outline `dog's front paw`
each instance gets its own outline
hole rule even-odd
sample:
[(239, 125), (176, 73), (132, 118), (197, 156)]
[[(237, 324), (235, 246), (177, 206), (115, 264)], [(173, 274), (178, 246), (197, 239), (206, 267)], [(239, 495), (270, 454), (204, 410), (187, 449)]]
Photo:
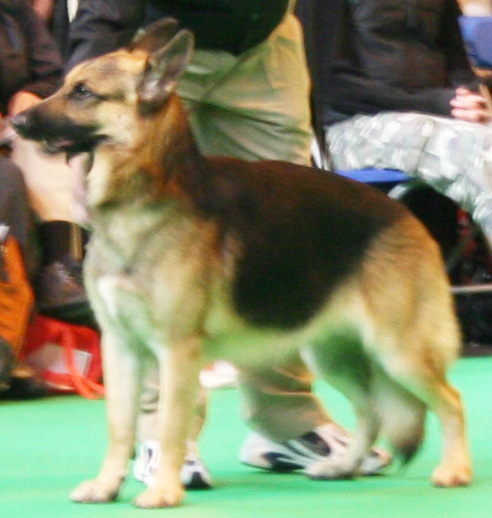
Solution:
[(354, 474), (354, 469), (347, 467), (340, 463), (327, 461), (320, 461), (310, 464), (305, 470), (306, 475), (311, 479), (320, 480), (340, 480), (353, 478)]
[(180, 504), (184, 496), (184, 491), (182, 487), (179, 487), (174, 490), (160, 490), (156, 488), (149, 488), (140, 494), (134, 501), (135, 506), (142, 508), (152, 508), (173, 507)]
[(443, 464), (435, 469), (432, 476), (432, 481), (435, 486), (440, 487), (457, 487), (469, 485), (471, 481), (472, 475), (470, 467), (467, 465), (459, 466)]
[(72, 501), (83, 503), (106, 503), (115, 500), (118, 494), (119, 489), (119, 485), (117, 486), (105, 484), (96, 479), (94, 480), (84, 481), (72, 491), (70, 497)]

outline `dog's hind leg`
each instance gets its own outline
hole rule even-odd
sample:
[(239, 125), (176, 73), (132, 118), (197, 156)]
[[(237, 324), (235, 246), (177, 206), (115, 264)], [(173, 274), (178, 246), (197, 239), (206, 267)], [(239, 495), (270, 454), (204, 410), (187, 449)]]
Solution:
[(434, 410), (440, 419), (442, 424), (443, 436), (443, 454), (441, 464), (433, 471), (432, 480), (435, 485), (441, 487), (452, 487), (468, 485), (472, 477), (472, 471), (468, 446), (465, 433), (465, 426), (462, 406), (460, 394), (452, 387), (448, 383), (440, 387), (442, 395), (440, 399), (434, 407)]
[[(386, 359), (383, 364), (389, 376), (410, 393), (421, 400), (427, 407), (437, 415), (442, 429), (443, 445), (442, 459), (440, 464), (433, 473), (432, 480), (435, 485), (442, 487), (451, 487), (467, 485), (471, 479), (471, 464), (466, 437), (464, 413), (460, 395), (457, 390), (448, 383), (442, 366), (435, 362), (431, 351), (429, 351), (424, 358), (416, 362), (415, 357)], [(394, 423), (393, 427), (397, 427), (399, 423)]]
[[(457, 390), (450, 385), (446, 378), (446, 373), (449, 366), (456, 357), (460, 348), (460, 339), (458, 327), (453, 311), (448, 289), (445, 284), (440, 290), (438, 272), (433, 277), (433, 283), (427, 283), (424, 290), (419, 292), (418, 303), (414, 305), (413, 317), (401, 326), (380, 326), (376, 332), (381, 346), (373, 350), (374, 357), (389, 378), (403, 390), (419, 400), (430, 410), (436, 413), (442, 429), (443, 445), (442, 461), (433, 473), (432, 482), (437, 486), (448, 487), (467, 485), (471, 478), (471, 466), (465, 430), (464, 412), (460, 395)], [(412, 438), (404, 437), (398, 412), (385, 412), (384, 427), (392, 431), (395, 445), (403, 444)], [(389, 407), (384, 400), (384, 392), (380, 391), (381, 408)]]
[[(409, 219), (401, 221), (375, 242), (361, 275), (364, 291), (363, 306), (368, 324), (365, 345), (370, 355), (381, 368), (389, 383), (378, 391), (378, 408), (382, 409), (382, 430), (388, 432), (395, 445), (408, 458), (417, 447), (422, 435), (424, 413), (419, 401), (436, 413), (442, 427), (443, 454), (441, 463), (432, 476), (434, 484), (445, 487), (467, 485), (471, 478), (471, 467), (465, 432), (463, 407), (458, 393), (446, 380), (447, 369), (458, 356), (461, 344), (459, 330), (449, 286), (438, 247), (415, 221)], [(384, 397), (389, 392), (390, 401)]]
[(159, 353), (160, 390), (158, 412), (158, 433), (161, 455), (155, 485), (147, 489), (136, 498), (135, 505), (144, 508), (169, 507), (179, 505), (184, 495), (184, 489), (181, 482), (180, 475), (186, 452), (186, 442), (193, 424), (194, 415), (199, 395), (199, 374), (202, 366), (201, 357), (201, 337), (190, 337), (172, 343), (169, 347), (162, 348)]
[(73, 490), (71, 494), (71, 499), (77, 502), (90, 503), (102, 503), (114, 500), (117, 496), (121, 485), (127, 473), (127, 466), (134, 449), (135, 425), (137, 411), (139, 404), (141, 373), (141, 362), (130, 348), (121, 344), (117, 338), (107, 332), (102, 335), (102, 345), (107, 414), (109, 429), (109, 445), (98, 476), (93, 480), (85, 481)]
[(443, 451), (441, 464), (433, 471), (432, 480), (435, 485), (441, 487), (452, 487), (468, 485), (471, 480), (472, 474), (470, 458), (465, 429), (465, 422), (460, 393), (443, 379), (436, 388), (432, 383), (427, 389), (428, 404), (434, 411), (440, 420), (442, 428), (443, 440)]
[(354, 336), (342, 335), (329, 337), (330, 345), (316, 345), (303, 352), (303, 358), (313, 371), (328, 381), (332, 386), (345, 395), (352, 405), (356, 415), (356, 427), (350, 445), (343, 456), (331, 456), (326, 460), (311, 465), (306, 472), (309, 477), (316, 479), (346, 479), (357, 475), (360, 465), (369, 452), (377, 438), (380, 424), (372, 395), (372, 367), (370, 359), (363, 353), (359, 339)]

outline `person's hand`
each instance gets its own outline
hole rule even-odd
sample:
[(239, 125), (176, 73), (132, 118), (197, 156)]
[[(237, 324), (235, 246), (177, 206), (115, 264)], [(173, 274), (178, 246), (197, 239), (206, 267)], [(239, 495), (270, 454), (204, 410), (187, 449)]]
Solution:
[(39, 103), (42, 99), (38, 96), (30, 92), (26, 91), (19, 91), (11, 97), (8, 107), (8, 115), (12, 117), (25, 110)]
[(456, 89), (455, 96), (450, 102), (451, 108), (451, 115), (455, 118), (466, 121), (471, 122), (486, 123), (492, 120), (492, 111), (488, 108), (486, 100), (481, 94), (473, 92), (465, 88), (461, 87)]

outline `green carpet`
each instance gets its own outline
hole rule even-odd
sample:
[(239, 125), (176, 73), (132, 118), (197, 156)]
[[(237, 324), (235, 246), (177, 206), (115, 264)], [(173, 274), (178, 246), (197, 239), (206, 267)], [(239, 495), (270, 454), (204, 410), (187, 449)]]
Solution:
[[(475, 468), (475, 481), (469, 488), (451, 489), (435, 489), (429, 483), (430, 474), (439, 457), (439, 438), (435, 417), (429, 417), (427, 435), (424, 447), (412, 464), (403, 470), (392, 469), (387, 475), (340, 482), (312, 482), (300, 474), (273, 474), (261, 472), (241, 465), (237, 460), (237, 452), (247, 430), (238, 416), (237, 394), (234, 389), (213, 391), (209, 419), (201, 442), (202, 452), (216, 482), (216, 488), (211, 491), (188, 492), (185, 502), (179, 509), (141, 510), (132, 507), (131, 502), (142, 486), (131, 479), (126, 483), (117, 502), (110, 504), (77, 504), (69, 502), (68, 493), (80, 480), (95, 475), (105, 446), (104, 403), (85, 400), (75, 396), (53, 397), (33, 402), (0, 402), (0, 517), (5, 518), (106, 518), (132, 518), (162, 516), (186, 518), (264, 518), (322, 516), (337, 518), (403, 518), (412, 517), (489, 518), (492, 514), (492, 415), (492, 357), (460, 359), (451, 373), (452, 382), (462, 391), (467, 407), (469, 433)], [(323, 384), (316, 389), (336, 418), (343, 424), (350, 427), (353, 418), (347, 404), (337, 393)]]

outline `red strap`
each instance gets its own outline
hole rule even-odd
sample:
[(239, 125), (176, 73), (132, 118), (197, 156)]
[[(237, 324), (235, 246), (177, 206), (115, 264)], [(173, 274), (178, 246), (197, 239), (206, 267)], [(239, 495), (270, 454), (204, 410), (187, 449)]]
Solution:
[(104, 395), (104, 388), (102, 384), (95, 382), (80, 374), (76, 367), (74, 357), (76, 348), (74, 334), (64, 329), (62, 331), (62, 341), (65, 345), (64, 349), (65, 353), (65, 358), (68, 370), (72, 377), (74, 387), (79, 394), (88, 399), (101, 399)]

